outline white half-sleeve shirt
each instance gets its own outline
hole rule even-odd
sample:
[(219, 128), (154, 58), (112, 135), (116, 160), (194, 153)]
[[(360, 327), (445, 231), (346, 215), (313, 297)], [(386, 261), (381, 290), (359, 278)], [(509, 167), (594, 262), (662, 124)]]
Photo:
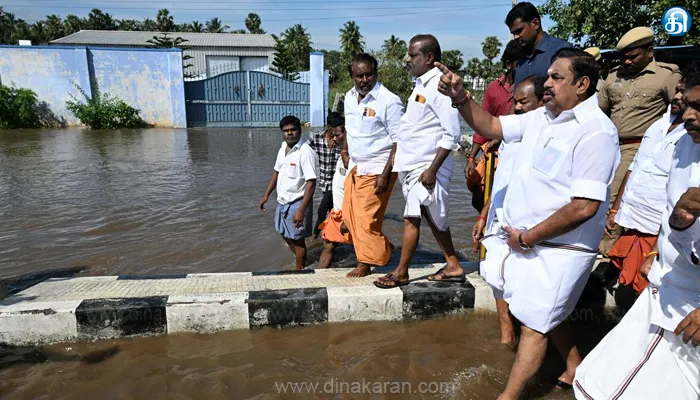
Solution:
[(550, 240), (551, 243), (577, 247), (589, 251), (596, 249), (602, 236), (609, 199), (609, 187), (620, 161), (619, 143), (616, 128), (607, 116), (599, 109), (596, 96), (592, 96), (572, 109), (555, 116), (544, 107), (524, 114), (499, 117), (505, 143), (521, 142), (512, 170), (512, 174), (504, 200), (504, 225), (519, 229), (530, 229), (543, 221), (577, 197), (600, 201), (600, 206), (596, 215), (573, 230)]
[(408, 101), (406, 112), (401, 119), (399, 138), (394, 164), (394, 172), (406, 172), (429, 167), (432, 163), (440, 148), (446, 149), (451, 151), (450, 155), (446, 158), (441, 167), (451, 177), (453, 168), (453, 152), (459, 148), (460, 128), (460, 118), (458, 110), (452, 107), (451, 99), (438, 92), (437, 88), (442, 72), (437, 68), (433, 68), (417, 79), (413, 90)]
[(389, 159), (393, 144), (397, 142), (400, 122), (404, 109), (400, 98), (377, 81), (371, 92), (358, 103), (359, 95), (355, 86), (345, 94), (344, 104), (348, 149), (351, 160), (357, 167), (357, 174), (360, 176), (381, 174), (384, 170)]
[(318, 157), (316, 153), (309, 145), (305, 138), (302, 137), (298, 143), (286, 154), (287, 144), (283, 142), (277, 155), (274, 170), (278, 172), (278, 176), (276, 188), (278, 203), (283, 205), (292, 203), (304, 196), (306, 181), (317, 179), (318, 173)]
[(673, 159), (673, 154), (677, 143), (687, 132), (681, 123), (670, 134), (668, 130), (676, 116), (671, 114), (665, 114), (662, 118), (651, 125), (645, 133), (638, 151), (629, 168), (630, 174), (615, 221), (620, 226), (648, 234), (655, 235), (659, 233), (662, 215), (667, 205), (667, 183)]

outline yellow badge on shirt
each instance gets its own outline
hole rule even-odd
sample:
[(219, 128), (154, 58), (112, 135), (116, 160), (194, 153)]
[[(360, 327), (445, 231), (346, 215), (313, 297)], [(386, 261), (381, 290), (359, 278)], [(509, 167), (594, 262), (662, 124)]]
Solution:
[(364, 110), (363, 117), (374, 117), (376, 114), (375, 110), (371, 108), (367, 107), (365, 107)]
[(426, 99), (423, 95), (419, 94), (416, 94), (415, 101), (422, 104), (426, 103)]

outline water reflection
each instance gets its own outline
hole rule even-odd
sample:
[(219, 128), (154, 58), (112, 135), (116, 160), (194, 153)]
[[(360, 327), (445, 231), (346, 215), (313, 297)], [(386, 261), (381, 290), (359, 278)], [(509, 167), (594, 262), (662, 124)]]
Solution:
[[(0, 210), (4, 226), (0, 234), (0, 277), (61, 267), (89, 266), (83, 275), (245, 271), (256, 270), (277, 270), (293, 265), (288, 251), (274, 229), (270, 212), (262, 213), (257, 210), (257, 203), (266, 186), (281, 141), (278, 129), (259, 130), (205, 129), (180, 130), (168, 129), (97, 131), (79, 129), (0, 131)], [(466, 255), (471, 253), (469, 234), (474, 213), (460, 172), (453, 178), (451, 220), (456, 248)], [(398, 249), (401, 245), (403, 201), (398, 185), (392, 194), (385, 225), (386, 232)], [(415, 262), (441, 261), (439, 248), (426, 229)], [(340, 252), (339, 263), (345, 265), (353, 263), (352, 251)], [(312, 257), (320, 251), (320, 242), (310, 243)], [(461, 171), (465, 159), (457, 155), (456, 171)], [(398, 250), (392, 259), (398, 261)]]

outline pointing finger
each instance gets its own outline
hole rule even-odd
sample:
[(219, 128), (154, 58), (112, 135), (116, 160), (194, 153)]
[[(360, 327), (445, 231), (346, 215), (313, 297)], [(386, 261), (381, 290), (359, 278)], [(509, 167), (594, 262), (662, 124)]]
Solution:
[(443, 74), (447, 74), (451, 73), (450, 69), (446, 67), (446, 66), (439, 62), (435, 62), (435, 66), (438, 67)]

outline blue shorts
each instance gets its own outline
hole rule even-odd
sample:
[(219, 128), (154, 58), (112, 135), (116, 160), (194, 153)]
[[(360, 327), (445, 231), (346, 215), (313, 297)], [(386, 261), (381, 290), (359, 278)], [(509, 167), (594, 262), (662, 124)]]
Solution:
[(278, 204), (276, 209), (274, 222), (276, 230), (285, 238), (295, 240), (304, 240), (312, 235), (312, 211), (313, 207), (311, 203), (305, 210), (303, 223), (301, 227), (297, 228), (293, 220), (294, 215), (302, 204), (303, 198), (301, 198), (289, 204)]

